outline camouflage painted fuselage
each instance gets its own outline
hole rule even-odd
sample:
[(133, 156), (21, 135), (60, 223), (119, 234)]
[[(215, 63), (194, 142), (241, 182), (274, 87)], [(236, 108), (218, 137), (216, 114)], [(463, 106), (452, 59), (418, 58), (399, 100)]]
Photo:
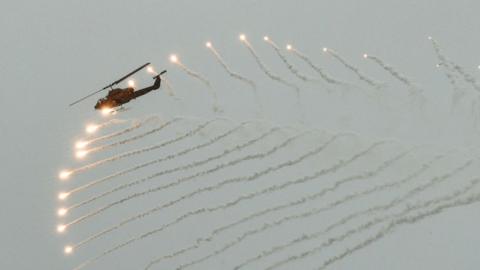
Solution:
[(160, 86), (161, 81), (160, 76), (156, 77), (153, 85), (136, 91), (135, 92), (134, 88), (130, 87), (124, 89), (118, 88), (110, 90), (105, 98), (99, 99), (96, 104), (94, 108), (98, 110), (112, 108), (120, 106), (140, 96), (144, 95), (150, 91), (158, 89)]

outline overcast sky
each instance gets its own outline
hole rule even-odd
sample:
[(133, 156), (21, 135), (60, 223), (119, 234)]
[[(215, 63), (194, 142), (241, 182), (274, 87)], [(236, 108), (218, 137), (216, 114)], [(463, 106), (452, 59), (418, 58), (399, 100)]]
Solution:
[[(300, 1), (247, 0), (243, 1), (187, 1), (183, 0), (145, 1), (5, 1), (0, 2), (0, 75), (2, 86), (0, 93), (0, 169), (1, 208), (0, 213), (0, 269), (65, 269), (71, 265), (61, 251), (65, 241), (55, 233), (58, 183), (56, 176), (59, 169), (69, 165), (73, 139), (82, 129), (84, 124), (94, 117), (93, 106), (95, 98), (71, 108), (67, 104), (78, 98), (100, 88), (132, 68), (149, 61), (158, 69), (167, 68), (178, 95), (186, 101), (181, 105), (163, 93), (153, 96), (136, 107), (137, 114), (156, 112), (163, 114), (206, 114), (208, 96), (187, 92), (201, 87), (198, 83), (187, 81), (185, 75), (167, 61), (169, 53), (177, 53), (185, 64), (203, 73), (221, 88), (242, 88), (238, 81), (230, 86), (226, 75), (217, 76), (220, 70), (203, 44), (209, 39), (237, 70), (255, 79), (264, 77), (245, 49), (238, 41), (238, 33), (245, 33), (267, 62), (282, 74), (288, 74), (261, 39), (266, 33), (281, 45), (292, 43), (319, 61), (323, 61), (320, 49), (325, 46), (335, 49), (378, 78), (387, 76), (361, 60), (361, 55), (366, 52), (382, 56), (423, 86), (435, 102), (446, 103), (434, 93), (449, 92), (448, 83), (435, 67), (436, 59), (427, 36), (435, 37), (449, 56), (479, 78), (480, 53), (479, 16), (480, 2), (475, 0), (441, 1), (430, 0)], [(254, 106), (248, 96), (238, 100), (237, 93), (227, 92), (219, 95), (226, 105), (225, 113), (240, 119), (253, 118)], [(283, 88), (280, 93), (266, 92), (263, 97), (272, 116), (278, 123), (291, 116), (291, 112), (280, 112), (283, 107), (292, 106), (292, 96)], [(454, 213), (460, 231), (469, 232), (480, 225), (479, 207)], [(463, 136), (462, 130), (441, 130), (447, 143), (459, 138), (461, 147), (472, 142), (472, 136)], [(437, 243), (454, 245), (468, 250), (462, 243), (471, 240), (469, 233), (460, 233)], [(322, 126), (321, 118), (314, 117), (317, 108), (311, 102), (307, 112), (307, 122), (316, 127)], [(480, 262), (466, 250), (465, 260), (458, 269), (474, 269)], [(422, 267), (444, 269), (442, 263), (422, 262)], [(448, 233), (449, 225), (439, 224), (438, 231)], [(330, 73), (344, 75), (339, 67), (333, 67)], [(462, 260), (458, 254), (451, 254), (450, 260)], [(381, 251), (381, 256), (394, 256), (387, 250)], [(430, 258), (435, 258), (435, 250), (430, 250)], [(145, 77), (141, 84), (150, 84)], [(390, 240), (390, 249), (396, 245)], [(442, 257), (450, 255), (439, 251)], [(407, 129), (398, 132), (409, 134)], [(373, 261), (369, 266), (378, 267)]]

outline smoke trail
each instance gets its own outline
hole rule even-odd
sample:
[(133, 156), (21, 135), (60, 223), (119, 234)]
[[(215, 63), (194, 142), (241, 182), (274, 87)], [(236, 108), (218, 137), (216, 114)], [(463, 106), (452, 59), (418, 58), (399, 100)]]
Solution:
[[(388, 204), (384, 206), (376, 206), (361, 212), (359, 212), (349, 215), (341, 220), (330, 225), (325, 229), (321, 232), (314, 234), (319, 236), (327, 233), (333, 229), (345, 224), (350, 220), (356, 217), (368, 214), (377, 211), (381, 209), (386, 210), (400, 204), (402, 202), (413, 196), (417, 193), (430, 187), (435, 183), (442, 180), (446, 180), (462, 170), (465, 169), (465, 165), (456, 169), (450, 173), (448, 173), (440, 177), (436, 177), (431, 179), (432, 184), (420, 189), (421, 188), (415, 188), (399, 199), (398, 198), (393, 200)], [(310, 237), (307, 239), (300, 239), (296, 240), (289, 244), (281, 247), (275, 247), (268, 251), (263, 252), (259, 255), (246, 261), (234, 269), (237, 269), (255, 261), (259, 260), (281, 250), (291, 246), (301, 241), (308, 240), (310, 239)], [(316, 210), (313, 210), (306, 213), (292, 216), (295, 218), (303, 218), (320, 213)], [(287, 220), (292, 217), (286, 217)], [(374, 190), (379, 191), (378, 188)], [(319, 211), (323, 210), (321, 207)], [(403, 182), (401, 181), (396, 183)]]
[[(287, 146), (300, 137), (308, 133), (308, 131), (291, 137), (264, 153), (255, 154), (246, 156), (215, 167), (206, 171), (203, 171), (190, 176), (179, 179), (176, 181), (171, 183), (146, 190), (142, 192), (133, 194), (114, 202), (95, 211), (79, 218), (67, 224), (66, 227), (68, 227), (78, 223), (86, 219), (94, 216), (114, 206), (132, 199), (163, 190), (167, 188), (197, 177), (207, 175), (227, 166), (232, 166), (244, 161), (248, 160), (261, 158), (270, 155)], [(332, 142), (341, 136), (347, 136), (344, 134), (334, 136), (324, 145), (304, 155), (298, 159), (281, 164), (275, 167), (271, 167), (265, 171), (257, 173), (250, 177), (239, 177), (230, 179), (220, 183), (212, 187), (205, 187), (183, 196), (173, 201), (166, 203), (161, 209), (168, 207), (183, 200), (190, 198), (197, 194), (207, 191), (211, 191), (229, 183), (245, 181), (251, 178), (255, 179), (263, 175), (287, 166), (291, 166), (302, 161), (308, 157), (319, 152), (328, 146)], [(128, 187), (142, 183), (153, 178), (153, 176), (149, 176), (149, 177), (130, 183), (121, 186), (122, 189)], [(184, 170), (191, 167), (191, 165), (187, 165), (181, 168)], [(120, 187), (107, 192), (118, 191)], [(159, 175), (156, 173), (155, 177)]]
[(453, 82), (455, 82), (455, 78), (454, 78), (452, 73), (455, 73), (455, 71), (451, 65), (451, 63), (442, 52), (442, 51), (439, 45), (436, 40), (435, 41), (432, 37), (428, 37), (432, 44), (432, 46), (439, 62), (437, 66), (439, 67), (441, 66), (445, 67), (446, 73), (447, 73), (447, 77), (451, 78)]
[(474, 77), (468, 73), (460, 66), (454, 62), (452, 61), (450, 61), (455, 71), (456, 71), (463, 77), (464, 81), (468, 83), (478, 92), (480, 92), (480, 86)]
[(342, 57), (336, 52), (331, 49), (327, 48), (323, 48), (323, 51), (330, 54), (331, 55), (343, 65), (348, 69), (355, 73), (360, 80), (365, 82), (371, 86), (374, 87), (378, 88), (382, 85), (380, 83), (376, 82), (362, 74), (359, 69), (350, 64)]
[[(332, 203), (325, 207), (311, 210), (301, 214), (297, 214), (285, 217), (275, 223), (279, 225), (287, 221), (296, 219), (301, 218), (306, 218), (334, 208), (335, 207), (352, 200), (361, 196), (364, 196), (374, 192), (382, 190), (386, 188), (396, 186), (410, 181), (424, 172), (430, 167), (431, 167), (434, 162), (440, 158), (440, 156), (429, 162), (424, 164), (421, 169), (411, 174), (407, 177), (397, 182), (392, 183), (377, 187), (360, 193), (356, 193), (352, 195), (349, 195), (343, 198)], [(263, 258), (264, 257), (259, 255), (255, 258), (249, 260), (245, 262), (238, 267), (240, 267), (249, 263), (256, 260)], [(318, 193), (312, 196), (318, 197)], [(324, 193), (321, 191), (320, 195)]]
[(439, 65), (440, 65), (444, 66), (450, 70), (451, 70), (451, 66), (448, 64), (450, 64), (446, 57), (447, 56), (444, 56), (439, 45), (436, 40), (429, 36), (428, 38), (431, 42), (437, 57), (439, 61)]
[(465, 96), (465, 91), (459, 87), (457, 83), (457, 79), (455, 76), (455, 71), (453, 67), (451, 67), (450, 61), (444, 56), (438, 43), (431, 37), (427, 37), (431, 42), (436, 56), (439, 62), (436, 67), (443, 67), (444, 73), (449, 82), (453, 88), (454, 92), (452, 98), (451, 110), (453, 111), (455, 107), (457, 107), (462, 98)]
[[(234, 242), (225, 246), (219, 253), (227, 249), (251, 235), (259, 233), (272, 227), (280, 225), (291, 220), (308, 217), (322, 212), (328, 210), (345, 202), (349, 199), (353, 199), (353, 196), (348, 196), (347, 199), (337, 201), (325, 207), (309, 211), (301, 214), (297, 214), (285, 217), (273, 223), (268, 224), (264, 224), (264, 226), (258, 229), (252, 230), (235, 239), (238, 239)], [(230, 224), (217, 229), (210, 234), (214, 236), (230, 228), (259, 216), (272, 212), (295, 206), (307, 202), (307, 200), (313, 200), (322, 196), (332, 188), (327, 188), (317, 193), (286, 204), (267, 209), (253, 214), (236, 222)], [(403, 155), (403, 152), (401, 155), (397, 156), (393, 159), (387, 161), (378, 168), (376, 173), (381, 170), (392, 165), (390, 164)], [(200, 238), (195, 246), (192, 246), (179, 251), (172, 255), (167, 257), (175, 256), (196, 248), (202, 240)], [(419, 174), (431, 166), (434, 160), (423, 165), (423, 170), (411, 175), (410, 178), (411, 178)], [(367, 153), (365, 151), (358, 154), (348, 161), (349, 162)], [(372, 176), (372, 171), (362, 176), (364, 179)], [(343, 182), (353, 178), (354, 177), (349, 177), (338, 182)], [(343, 164), (346, 165), (346, 162), (341, 162), (335, 166)], [(303, 181), (310, 177), (306, 177), (298, 181)], [(210, 255), (209, 257), (216, 255), (218, 253)], [(152, 264), (156, 264), (154, 260)], [(205, 258), (204, 260), (209, 258)]]
[[(190, 176), (181, 178), (173, 182), (153, 188), (147, 190), (139, 193), (132, 194), (129, 196), (111, 203), (86, 215), (79, 218), (65, 225), (68, 227), (98, 214), (114, 206), (130, 200), (153, 192), (157, 192), (180, 184), (189, 180), (202, 176), (207, 175), (224, 168), (249, 160), (263, 158), (287, 146), (301, 135), (301, 134), (289, 138), (280, 144), (265, 152), (252, 155), (248, 155), (232, 161), (218, 165), (214, 168), (199, 172)], [(197, 164), (204, 164), (211, 159), (206, 159), (188, 164), (184, 166), (172, 169), (168, 169), (136, 181), (122, 185), (96, 197), (90, 200), (94, 200), (101, 196), (105, 196), (125, 188), (140, 184), (144, 182), (152, 179), (161, 175), (180, 170), (186, 170), (199, 165)], [(245, 145), (250, 145), (279, 130), (279, 128), (274, 128), (259, 137), (246, 143)], [(238, 146), (234, 148), (237, 150), (241, 147)]]
[[(244, 161), (257, 158), (262, 158), (272, 153), (281, 147), (279, 146), (274, 148), (267, 152), (259, 154), (247, 156), (233, 161), (228, 163), (219, 165), (210, 170), (200, 172), (196, 174), (186, 177), (175, 180), (177, 181), (155, 188), (158, 190), (166, 189), (177, 185), (200, 176), (206, 175), (215, 171), (219, 170), (228, 166), (232, 166)], [(76, 248), (96, 239), (129, 223), (143, 216), (146, 216), (146, 214), (142, 214), (129, 218), (118, 224), (108, 229), (98, 233), (80, 242), (74, 246)], [(259, 141), (276, 131), (280, 129), (274, 128), (259, 137), (252, 140), (242, 145), (237, 146), (230, 150), (225, 151), (225, 153), (242, 149)], [(204, 162), (208, 162), (208, 159), (197, 163)], [(191, 166), (195, 166), (194, 162)], [(169, 207), (168, 206), (161, 206), (163, 207)], [(146, 178), (147, 180), (150, 178)]]
[(464, 170), (471, 165), (473, 161), (471, 160), (461, 166), (457, 168), (453, 171), (442, 176), (433, 178), (427, 183), (414, 188), (408, 192), (403, 196), (396, 198), (386, 205), (376, 206), (366, 210), (364, 212), (360, 212), (352, 214), (344, 218), (338, 222), (329, 226), (326, 230), (327, 232), (333, 229), (338, 226), (342, 225), (355, 218), (359, 216), (372, 213), (377, 212), (382, 210), (385, 211), (392, 208), (397, 205), (422, 192), (442, 182), (447, 180), (456, 174)]
[(223, 58), (218, 52), (212, 44), (211, 42), (206, 42), (206, 47), (211, 51), (214, 56), (216, 60), (224, 69), (230, 76), (243, 82), (249, 85), (252, 89), (256, 90), (256, 84), (251, 80), (233, 71), (232, 70), (226, 63)]
[[(239, 151), (256, 143), (267, 137), (275, 132), (280, 130), (280, 128), (273, 128), (268, 131), (255, 138), (248, 141), (240, 145), (237, 145), (229, 149), (225, 150), (220, 154), (216, 155), (197, 161), (171, 169), (167, 169), (149, 176), (145, 178), (129, 183), (118, 186), (108, 191), (72, 206), (69, 209), (77, 208), (92, 202), (113, 193), (145, 182), (157, 177), (167, 174), (184, 170), (186, 170), (203, 165), (215, 160), (220, 159), (235, 151)], [(181, 183), (195, 178), (202, 175), (209, 174), (224, 168), (235, 165), (246, 160), (261, 158), (270, 153), (270, 151), (264, 154), (251, 155), (237, 159), (228, 163), (219, 165), (211, 169), (199, 172), (193, 175), (179, 179), (176, 181), (157, 188), (160, 190), (175, 186)], [(163, 161), (166, 158), (162, 158), (151, 162)]]
[[(154, 119), (158, 119), (158, 117), (154, 116), (146, 119), (145, 120), (134, 123), (130, 127), (126, 128), (123, 130), (109, 134), (94, 138), (88, 140), (81, 143), (84, 146), (92, 144), (101, 141), (107, 140), (133, 131), (141, 127), (148, 122)], [(81, 147), (76, 147), (79, 148), (83, 148)], [(114, 120), (116, 119), (111, 119)]]
[(215, 111), (219, 111), (218, 100), (216, 91), (214, 89), (211, 85), (210, 81), (204, 77), (204, 76), (199, 73), (192, 70), (186, 66), (180, 61), (176, 55), (171, 55), (170, 57), (170, 61), (175, 64), (179, 66), (186, 74), (200, 81), (205, 84), (211, 93), (213, 98), (213, 110)]
[(97, 125), (95, 124), (93, 124), (87, 125), (85, 129), (86, 133), (92, 134), (100, 129), (102, 129), (111, 125), (122, 124), (126, 122), (126, 120), (116, 119), (111, 119)]
[[(126, 224), (152, 214), (165, 208), (175, 204), (183, 200), (191, 198), (196, 195), (201, 193), (218, 189), (228, 184), (253, 181), (260, 177), (279, 170), (286, 167), (293, 166), (301, 162), (311, 156), (319, 153), (337, 139), (343, 136), (347, 136), (352, 134), (337, 134), (331, 138), (324, 144), (316, 149), (305, 154), (295, 160), (291, 160), (255, 173), (249, 176), (228, 179), (209, 187), (203, 187), (179, 198), (162, 205), (154, 208), (123, 221), (113, 227), (102, 232), (86, 240), (81, 242), (82, 245), (118, 228)], [(234, 205), (255, 195), (248, 195), (247, 197), (243, 196), (234, 201), (225, 204), (210, 208), (200, 208), (196, 210), (188, 212), (175, 220), (155, 230), (146, 233), (127, 241), (112, 248), (93, 258), (91, 262), (95, 261), (115, 251), (124, 246), (137, 241), (154, 234), (158, 233), (171, 226), (176, 224), (189, 217), (200, 214), (225, 209)], [(287, 145), (294, 139), (303, 134), (300, 134), (293, 137), (291, 137), (281, 145), (274, 147), (278, 149)], [(79, 247), (78, 243), (75, 247)]]
[(471, 114), (473, 117), (474, 126), (477, 130), (480, 125), (480, 96), (479, 96), (472, 101), (471, 108)]
[(166, 91), (169, 96), (176, 96), (175, 93), (175, 92), (171, 83), (170, 80), (163, 76), (161, 76), (162, 80), (163, 81), (164, 81), (166, 87)]
[(99, 125), (99, 128), (104, 128), (109, 126), (112, 125), (122, 124), (126, 122), (126, 120), (118, 119), (111, 119)]
[[(240, 197), (233, 201), (217, 207), (212, 209), (218, 209), (216, 208), (225, 209), (227, 205), (229, 207), (234, 205), (241, 201), (248, 199), (251, 199), (257, 196), (266, 194), (270, 193), (287, 188), (289, 186), (296, 184), (301, 184), (306, 182), (317, 178), (322, 175), (333, 173), (339, 169), (344, 167), (353, 162), (357, 159), (367, 154), (380, 144), (384, 144), (382, 142), (374, 144), (365, 150), (355, 155), (346, 161), (340, 161), (336, 164), (326, 169), (319, 171), (312, 176), (308, 176), (298, 179), (294, 181), (287, 182), (280, 185), (275, 185), (267, 188), (263, 190), (245, 195)], [(287, 220), (283, 220), (272, 224), (265, 224), (261, 229), (257, 229), (249, 231), (223, 247), (206, 256), (201, 258), (182, 265), (176, 269), (181, 269), (197, 264), (206, 260), (212, 257), (224, 252), (233, 246), (239, 243), (249, 236), (260, 232), (277, 225), (286, 221)], [(212, 233), (212, 239), (218, 232), (216, 233)], [(197, 241), (197, 246), (203, 239)]]
[(369, 59), (376, 63), (382, 68), (389, 73), (395, 78), (400, 81), (408, 87), (409, 88), (407, 88), (410, 94), (410, 96), (414, 98), (414, 101), (418, 101), (419, 103), (418, 104), (420, 108), (423, 108), (426, 102), (426, 98), (422, 95), (423, 90), (418, 88), (415, 84), (410, 81), (407, 77), (396, 70), (391, 66), (387, 64), (381, 59), (379, 57), (365, 54), (362, 56), (366, 59)]
[(114, 178), (120, 176), (122, 176), (130, 172), (132, 172), (151, 165), (156, 164), (182, 156), (194, 151), (202, 149), (220, 141), (225, 138), (235, 133), (241, 129), (248, 124), (253, 122), (247, 121), (227, 131), (222, 134), (215, 137), (206, 142), (183, 150), (174, 154), (169, 155), (164, 157), (141, 164), (135, 166), (130, 168), (113, 174), (87, 184), (76, 188), (69, 191), (68, 193), (71, 194), (81, 191), (96, 185)]
[[(97, 161), (86, 165), (76, 169), (70, 170), (71, 174), (76, 174), (83, 171), (91, 169), (103, 164), (116, 161), (121, 159), (135, 155), (141, 154), (147, 152), (164, 147), (171, 144), (175, 143), (192, 136), (199, 132), (210, 124), (218, 120), (219, 119), (215, 119), (205, 122), (198, 126), (194, 129), (172, 139), (159, 144), (143, 148), (136, 150), (125, 152), (118, 155)], [(170, 120), (162, 125), (163, 129), (164, 128), (184, 118), (181, 117), (177, 117), (171, 120)]]
[(364, 54), (364, 59), (369, 59), (376, 63), (382, 68), (389, 73), (395, 78), (404, 84), (408, 87), (409, 87), (409, 90), (416, 92), (420, 91), (410, 79), (409, 79), (403, 74), (394, 69), (393, 67), (387, 64), (381, 59), (379, 57), (370, 55)]
[[(453, 112), (453, 111), (458, 105), (462, 99), (465, 95), (466, 94), (464, 90), (460, 88), (457, 84), (457, 81), (454, 75), (451, 73), (445, 68), (444, 70), (444, 74), (452, 87), (453, 87), (453, 91), (451, 107), (451, 111)], [(439, 68), (442, 65), (438, 65)]]
[[(356, 196), (349, 195), (340, 200), (335, 201), (337, 202), (332, 203), (326, 207), (312, 210), (301, 214), (297, 214), (285, 217), (279, 220), (273, 224), (278, 226), (290, 220), (301, 218), (306, 218), (312, 215), (315, 215), (324, 211), (332, 209), (334, 207), (356, 198)], [(307, 201), (314, 200), (321, 197), (325, 194), (324, 190), (319, 192), (308, 196), (296, 201), (286, 204), (284, 206), (270, 208), (276, 210), (281, 210), (288, 207), (292, 206), (296, 206), (307, 202)], [(424, 164), (421, 169), (415, 172), (408, 177), (403, 179), (396, 183), (401, 183), (406, 181), (406, 179), (412, 179), (417, 176), (426, 171), (430, 167), (432, 166), (433, 162), (437, 161), (442, 156), (438, 156), (433, 160), (429, 162)], [(270, 252), (263, 252), (257, 256), (247, 260), (242, 263), (233, 269), (240, 268), (255, 261), (259, 260), (267, 256), (269, 256)], [(372, 177), (380, 171), (378, 170), (374, 173), (368, 173), (355, 177), (357, 178), (362, 177), (360, 178), (366, 179)], [(389, 161), (388, 161), (381, 166), (382, 167), (385, 168), (389, 166)], [(254, 214), (249, 217), (245, 218), (245, 221), (249, 220), (257, 214)], [(266, 210), (265, 213), (260, 212), (258, 213), (262, 215), (268, 213)], [(348, 177), (345, 179), (350, 179), (354, 177)], [(263, 231), (260, 228), (259, 232)], [(379, 191), (374, 189), (373, 191)], [(266, 226), (265, 229), (269, 229)]]
[(171, 62), (176, 64), (186, 73), (190, 76), (196, 79), (197, 79), (203, 83), (209, 88), (211, 88), (211, 84), (209, 80), (207, 79), (202, 75), (194, 71), (187, 67), (180, 61), (176, 55), (172, 55), (170, 58)]
[[(147, 265), (146, 269), (148, 269), (154, 265), (159, 263), (163, 260), (172, 258), (178, 256), (191, 250), (199, 248), (202, 242), (210, 242), (217, 236), (228, 229), (230, 229), (240, 224), (251, 220), (255, 218), (272, 212), (282, 210), (303, 204), (323, 196), (327, 192), (332, 190), (332, 188), (328, 188), (316, 193), (289, 203), (276, 206), (272, 208), (268, 208), (250, 215), (227, 225), (218, 228), (212, 231), (208, 237), (197, 238), (196, 243), (186, 248), (184, 248), (173, 253), (159, 258), (152, 261)], [(354, 180), (366, 179), (374, 176), (392, 165), (408, 153), (405, 152), (399, 155), (398, 155), (393, 158), (386, 161), (379, 166), (374, 170), (369, 171), (362, 174), (351, 176), (338, 181), (338, 183)], [(290, 184), (299, 184), (319, 177), (325, 174), (329, 171), (332, 171), (336, 169), (341, 165), (345, 166), (347, 162), (352, 162), (352, 159), (358, 158), (358, 154), (346, 162), (341, 162), (335, 166), (328, 169), (324, 169), (311, 176), (301, 178), (285, 184), (280, 188), (285, 188)], [(275, 188), (275, 185), (272, 190)]]
[(211, 42), (207, 42), (206, 47), (211, 51), (215, 58), (215, 59), (231, 77), (239, 80), (249, 85), (253, 89), (255, 98), (257, 103), (259, 107), (260, 113), (264, 114), (263, 113), (263, 106), (258, 95), (257, 87), (254, 81), (251, 80), (238, 73), (234, 72), (226, 63), (223, 58), (218, 52), (212, 44)]
[(472, 86), (477, 92), (480, 92), (480, 86), (473, 76), (468, 73), (460, 66), (453, 61), (449, 59), (444, 55), (441, 52), (440, 45), (439, 47), (438, 42), (431, 37), (429, 37), (430, 42), (431, 41), (438, 58), (440, 59), (441, 63), (447, 67), (452, 71), (454, 71), (461, 75), (465, 82), (466, 82)]
[(100, 146), (93, 148), (84, 150), (88, 153), (93, 153), (116, 147), (122, 145), (127, 144), (136, 140), (138, 140), (158, 132), (164, 129), (164, 128), (163, 124), (162, 126), (152, 129), (141, 134), (136, 135), (129, 138), (106, 145)]
[(302, 104), (301, 103), (300, 92), (300, 88), (294, 84), (290, 82), (285, 80), (281, 77), (277, 75), (272, 73), (269, 69), (263, 62), (244, 35), (240, 35), (240, 39), (254, 58), (256, 62), (259, 66), (262, 71), (271, 79), (291, 88), (295, 90), (296, 92), (296, 102), (298, 107), (300, 120), (302, 122), (304, 121), (305, 117)]
[(363, 242), (353, 247), (348, 249), (344, 252), (325, 261), (323, 265), (318, 270), (324, 269), (330, 265), (350, 255), (359, 250), (364, 248), (373, 243), (379, 240), (390, 233), (397, 227), (404, 224), (412, 224), (417, 222), (421, 220), (441, 213), (446, 209), (458, 207), (471, 204), (476, 203), (480, 201), (480, 194), (475, 194), (463, 199), (459, 199), (452, 202), (440, 205), (433, 209), (417, 215), (410, 217), (405, 217), (394, 220), (374, 236), (367, 239)]
[(250, 53), (254, 58), (256, 62), (264, 73), (270, 78), (273, 80), (278, 82), (293, 89), (298, 93), (300, 89), (295, 85), (292, 83), (285, 80), (279, 76), (275, 74), (273, 74), (263, 61), (261, 59), (256, 52), (244, 35), (240, 35), (240, 39)]
[[(126, 152), (123, 153), (112, 157), (107, 158), (88, 164), (78, 168), (70, 170), (70, 174), (76, 174), (84, 171), (98, 166), (106, 163), (115, 161), (119, 159), (127, 157), (141, 153), (144, 151), (148, 151), (146, 147), (143, 149)], [(165, 128), (178, 121), (182, 119), (180, 118), (174, 118), (162, 124), (161, 128)], [(137, 128), (139, 127), (134, 127)]]
[[(437, 204), (450, 201), (463, 195), (469, 191), (480, 182), (480, 178), (476, 179), (472, 180), (468, 186), (451, 194), (430, 200), (425, 202), (407, 206), (402, 212), (395, 214), (388, 215), (383, 217), (378, 217), (353, 229), (348, 230), (346, 233), (335, 237), (331, 237), (320, 245), (312, 249), (299, 254), (291, 256), (281, 261), (277, 262), (266, 268), (266, 270), (271, 270), (292, 262), (315, 254), (320, 252), (325, 248), (337, 242), (342, 241), (348, 237), (366, 230), (376, 225), (384, 222), (390, 219), (394, 220), (385, 228), (389, 228), (391, 224), (397, 224), (398, 220), (404, 220), (406, 215), (411, 212)], [(341, 257), (336, 256), (327, 260), (319, 269), (323, 269)], [(318, 232), (311, 235), (304, 236), (305, 240), (312, 240), (321, 236), (321, 232)], [(416, 217), (423, 216), (424, 214), (417, 215)], [(461, 200), (455, 200), (454, 204)], [(452, 205), (452, 203), (448, 203), (447, 205)], [(385, 232), (385, 229), (381, 230)]]
[(294, 75), (298, 78), (304, 81), (316, 81), (316, 79), (312, 78), (309, 77), (299, 72), (287, 59), (280, 50), (278, 46), (267, 36), (265, 36), (264, 39), (274, 50), (279, 57), (293, 75)]
[(292, 52), (298, 57), (306, 63), (321, 76), (321, 78), (330, 84), (342, 85), (347, 83), (345, 83), (331, 77), (324, 72), (321, 68), (313, 63), (307, 56), (291, 45), (290, 44), (286, 46), (287, 50)]

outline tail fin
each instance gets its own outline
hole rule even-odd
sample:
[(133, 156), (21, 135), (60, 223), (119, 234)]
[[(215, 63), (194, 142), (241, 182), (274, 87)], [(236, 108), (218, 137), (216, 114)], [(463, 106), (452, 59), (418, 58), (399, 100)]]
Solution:
[(162, 75), (166, 73), (167, 71), (168, 70), (163, 70), (163, 71), (153, 77), (153, 79), (158, 78)]

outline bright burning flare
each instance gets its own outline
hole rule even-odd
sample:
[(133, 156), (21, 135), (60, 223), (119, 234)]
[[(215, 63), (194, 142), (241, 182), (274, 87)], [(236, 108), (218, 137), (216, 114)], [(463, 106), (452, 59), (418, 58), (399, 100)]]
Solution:
[(73, 247), (71, 246), (65, 246), (64, 249), (64, 253), (67, 254), (71, 254), (73, 251)]
[(211, 48), (212, 47), (212, 43), (208, 41), (209, 42), (205, 42), (207, 43), (205, 44), (207, 48)]
[(72, 173), (73, 172), (66, 170), (64, 170), (59, 173), (59, 178), (62, 180), (67, 180)]
[(292, 45), (288, 44), (286, 46), (287, 51), (288, 50), (292, 50), (293, 49)]
[(269, 41), (269, 37), (267, 36), (265, 36), (263, 37), (264, 41)]
[(240, 34), (239, 37), (239, 38), (241, 41), (245, 41), (246, 40), (246, 36), (244, 34)]
[(75, 148), (80, 149), (82, 149), (86, 147), (89, 143), (88, 141), (77, 141), (75, 144)]
[(87, 125), (85, 130), (86, 130), (87, 133), (91, 134), (98, 130), (99, 126), (94, 124), (90, 124), (88, 125)]
[(88, 151), (84, 150), (81, 150), (77, 151), (75, 155), (77, 157), (75, 158), (82, 159), (88, 154)]
[(368, 58), (368, 54), (363, 54), (363, 58), (367, 59)]
[(324, 47), (323, 50), (323, 52), (327, 52), (328, 50), (328, 48)]
[(57, 226), (57, 231), (58, 233), (62, 233), (65, 232), (66, 228), (66, 225), (61, 224)]
[(173, 63), (178, 63), (178, 57), (174, 54), (172, 54), (169, 59), (171, 59), (169, 60)]
[(110, 115), (114, 110), (114, 109), (106, 107), (104, 108), (102, 108), (101, 111), (102, 115), (105, 116)]
[(65, 208), (59, 208), (57, 212), (57, 215), (61, 217), (65, 216), (67, 214), (68, 210)]
[(65, 200), (70, 194), (67, 192), (60, 192), (58, 195), (58, 199), (63, 200)]
[(152, 66), (148, 66), (147, 68), (147, 72), (148, 72), (152, 74), (156, 74), (156, 73), (153, 67)]
[(133, 80), (128, 80), (128, 86), (133, 88), (135, 85), (135, 81)]

